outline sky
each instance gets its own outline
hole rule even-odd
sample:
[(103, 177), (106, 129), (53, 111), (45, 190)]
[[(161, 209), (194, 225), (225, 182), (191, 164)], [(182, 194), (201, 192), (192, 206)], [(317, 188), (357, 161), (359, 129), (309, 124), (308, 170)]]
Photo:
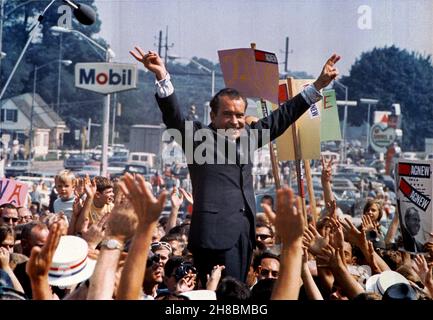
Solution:
[(258, 49), (274, 52), (281, 64), (280, 71), (284, 69), (285, 38), (289, 36), (290, 52), (288, 59), (288, 70), (303, 71), (317, 77), (325, 61), (334, 52), (342, 56), (338, 65), (341, 75), (348, 75), (351, 66), (361, 54), (374, 48), (393, 45), (423, 54), (433, 54), (433, 1), (427, 0), (247, 0), (96, 0), (97, 12), (102, 22), (100, 36), (107, 40), (116, 54), (114, 61), (134, 63), (128, 52), (137, 44), (146, 50), (157, 50), (158, 34), (162, 29), (164, 38), (168, 27), (168, 43), (173, 45), (169, 50), (169, 55), (191, 58), (195, 56), (218, 62), (217, 50), (250, 47), (250, 42), (255, 42)]

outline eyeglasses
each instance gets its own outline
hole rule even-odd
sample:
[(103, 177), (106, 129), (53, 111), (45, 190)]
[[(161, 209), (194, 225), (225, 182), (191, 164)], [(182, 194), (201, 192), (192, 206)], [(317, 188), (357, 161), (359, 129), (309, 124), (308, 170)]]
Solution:
[(194, 274), (198, 273), (197, 272), (196, 268), (189, 262), (182, 262), (181, 265), (176, 268), (174, 275), (177, 281), (181, 280), (184, 277), (190, 273), (190, 271)]
[(263, 234), (256, 234), (256, 239), (262, 240), (263, 241), (268, 239), (272, 237), (271, 235)]
[(166, 249), (171, 253), (172, 253), (172, 249), (171, 245), (167, 242), (154, 242), (152, 243), (151, 244), (151, 248), (152, 252), (153, 252), (161, 248), (162, 247)]
[(17, 222), (19, 218), (15, 217), (0, 217), (4, 220), (3, 221), (7, 222), (8, 221)]
[(1, 244), (0, 247), (2, 247), (6, 249), (9, 249), (14, 248), (14, 244)]
[(278, 271), (268, 270), (270, 269), (261, 268), (260, 272), (261, 276), (265, 277), (269, 277), (269, 275), (272, 275), (272, 277), (277, 278), (279, 276), (279, 272)]

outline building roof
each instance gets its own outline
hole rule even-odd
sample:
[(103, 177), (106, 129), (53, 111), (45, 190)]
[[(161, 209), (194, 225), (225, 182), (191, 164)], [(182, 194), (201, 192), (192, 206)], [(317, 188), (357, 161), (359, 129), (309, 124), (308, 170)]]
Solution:
[[(55, 111), (37, 94), (35, 94), (35, 99), (33, 119), (33, 124), (35, 128), (48, 129), (54, 128), (60, 126), (66, 127), (65, 123)], [(9, 99), (13, 102), (16, 107), (24, 114), (26, 118), (30, 121), (31, 116), (32, 100), (32, 94), (26, 93)]]

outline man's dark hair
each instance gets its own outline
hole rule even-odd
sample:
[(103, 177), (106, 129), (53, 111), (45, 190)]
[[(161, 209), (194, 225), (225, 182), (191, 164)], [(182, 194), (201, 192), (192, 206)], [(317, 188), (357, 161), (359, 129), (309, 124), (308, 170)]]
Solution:
[(216, 293), (217, 301), (221, 301), (226, 303), (242, 301), (246, 301), (250, 299), (251, 293), (247, 285), (244, 283), (232, 277), (228, 276), (221, 280), (217, 288)]
[(5, 203), (1, 205), (0, 204), (0, 209), (6, 208), (9, 209), (17, 209), (17, 207), (11, 203)]
[(178, 241), (182, 241), (182, 237), (181, 234), (177, 233), (170, 233), (165, 235), (159, 240), (163, 242)]
[(274, 237), (274, 232), (271, 226), (267, 224), (261, 222), (257, 222), (256, 226), (256, 230), (258, 228), (262, 228), (264, 227), (268, 229), (270, 233), (271, 236)]
[(276, 279), (272, 278), (268, 278), (260, 280), (254, 285), (254, 286), (251, 291), (251, 302), (258, 302), (262, 303), (271, 299), (272, 291), (276, 281)]
[(261, 265), (261, 261), (266, 258), (269, 258), (274, 259), (280, 261), (280, 257), (277, 255), (269, 251), (265, 250), (260, 254), (256, 255), (253, 260), (253, 268), (255, 271), (257, 270), (259, 265)]
[(96, 176), (95, 179), (97, 190), (100, 193), (109, 188), (113, 188), (113, 183), (108, 178), (100, 176)]
[(169, 258), (164, 267), (164, 270), (165, 276), (170, 277), (173, 273), (180, 265), (186, 261), (182, 256), (173, 256)]
[(231, 88), (226, 88), (221, 90), (214, 96), (210, 102), (210, 106), (211, 110), (214, 114), (217, 114), (218, 112), (220, 101), (220, 97), (226, 96), (232, 100), (236, 100), (241, 99), (244, 101), (245, 105), (245, 111), (247, 107), (247, 101), (245, 97), (240, 94), (240, 92), (235, 89)]
[(22, 228), (21, 235), (21, 240), (29, 241), (27, 240), (29, 240), (32, 233), (32, 231), (36, 226), (42, 230), (43, 229), (48, 229), (48, 227), (44, 224), (40, 222), (29, 222), (31, 223), (24, 224)]
[(188, 236), (189, 235), (190, 225), (188, 224), (181, 224), (183, 225), (176, 226), (169, 230), (168, 233), (169, 234), (177, 234), (184, 235)]

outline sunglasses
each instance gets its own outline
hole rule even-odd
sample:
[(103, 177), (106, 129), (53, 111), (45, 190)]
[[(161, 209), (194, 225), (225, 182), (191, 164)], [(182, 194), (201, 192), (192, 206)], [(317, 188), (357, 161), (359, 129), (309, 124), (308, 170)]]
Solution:
[(263, 240), (263, 241), (268, 239), (272, 237), (271, 235), (263, 234), (256, 234), (256, 239)]
[(279, 276), (279, 272), (278, 271), (268, 270), (270, 269), (261, 268), (260, 272), (261, 276), (265, 277), (269, 277), (267, 276), (272, 275), (272, 277), (277, 278)]
[(1, 244), (0, 247), (2, 247), (6, 249), (9, 249), (14, 248), (14, 244)]
[(167, 242), (154, 242), (152, 243), (151, 244), (151, 248), (152, 252), (153, 252), (161, 248), (161, 247), (166, 249), (171, 253), (172, 253), (172, 249), (171, 245)]
[(3, 221), (6, 221), (4, 222), (9, 221), (16, 222), (20, 219), (16, 217), (2, 217)]

